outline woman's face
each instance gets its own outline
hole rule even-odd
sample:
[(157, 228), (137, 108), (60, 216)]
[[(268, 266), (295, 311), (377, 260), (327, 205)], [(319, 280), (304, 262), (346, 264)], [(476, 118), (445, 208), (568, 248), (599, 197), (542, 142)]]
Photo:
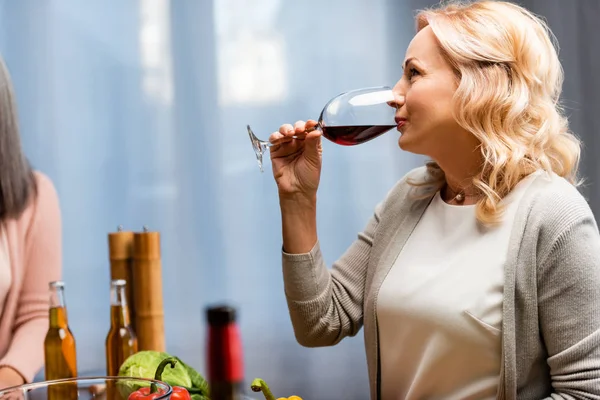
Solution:
[(453, 106), (453, 96), (456, 90), (458, 81), (453, 68), (443, 55), (436, 38), (431, 28), (427, 26), (416, 34), (409, 46), (406, 53), (403, 76), (396, 84), (393, 90), (396, 98), (395, 106), (397, 107), (396, 120), (401, 135), (398, 142), (401, 149), (414, 153), (429, 156), (435, 160), (452, 150), (458, 142), (465, 140), (471, 141), (475, 138), (459, 126), (452, 114)]

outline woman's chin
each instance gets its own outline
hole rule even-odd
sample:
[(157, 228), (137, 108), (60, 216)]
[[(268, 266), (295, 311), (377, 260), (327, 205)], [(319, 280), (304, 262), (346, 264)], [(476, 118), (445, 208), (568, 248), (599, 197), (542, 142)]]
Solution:
[(398, 144), (401, 149), (405, 151), (410, 151), (410, 141), (411, 143), (410, 137), (406, 137), (408, 136), (404, 133), (401, 133), (399, 138), (398, 140)]
[(423, 154), (422, 150), (419, 145), (420, 145), (419, 140), (415, 141), (411, 135), (406, 135), (406, 133), (402, 133), (398, 140), (398, 145), (401, 150), (415, 154)]

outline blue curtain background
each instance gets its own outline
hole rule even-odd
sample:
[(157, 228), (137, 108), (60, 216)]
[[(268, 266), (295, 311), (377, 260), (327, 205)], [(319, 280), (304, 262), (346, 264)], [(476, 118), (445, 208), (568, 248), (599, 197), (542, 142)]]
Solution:
[[(105, 371), (104, 341), (109, 325), (109, 271), (107, 235), (121, 225), (126, 229), (141, 230), (144, 225), (161, 233), (167, 349), (204, 373), (205, 341), (204, 306), (225, 300), (239, 307), (248, 382), (255, 377), (265, 378), (280, 396), (298, 394), (307, 399), (364, 399), (369, 396), (362, 333), (332, 348), (306, 349), (295, 343), (283, 292), (280, 262), (281, 235), (277, 194), (269, 163), (264, 174), (260, 174), (244, 127), (249, 123), (263, 139), (283, 123), (317, 117), (326, 101), (342, 91), (367, 86), (392, 85), (400, 76), (405, 49), (413, 35), (413, 10), (436, 3), (428, 0), (396, 1), (337, 0), (296, 2), (280, 0), (0, 0), (0, 50), (12, 74), (18, 98), (22, 135), (26, 153), (36, 168), (49, 175), (58, 189), (63, 215), (64, 267), (70, 323), (77, 340), (79, 371), (85, 374)], [(397, 133), (391, 133), (358, 147), (340, 147), (324, 140), (324, 164), (320, 190), (318, 227), (325, 258), (329, 265), (339, 257), (360, 232), (376, 205), (401, 176), (424, 160), (397, 149)], [(591, 76), (590, 34), (599, 35), (590, 15), (599, 15), (598, 2), (580, 0), (568, 10), (570, 28), (577, 25), (579, 36), (566, 37), (567, 29), (558, 29), (559, 40), (570, 56), (566, 61), (567, 86), (579, 134), (596, 121), (580, 119), (577, 109), (598, 105), (600, 89), (596, 81), (582, 85), (579, 76)], [(557, 1), (531, 2), (526, 3), (542, 14), (545, 7), (556, 15), (553, 23), (560, 24)], [(592, 159), (586, 163), (586, 174), (598, 172)], [(587, 98), (579, 97), (585, 85)]]
[[(296, 393), (306, 398), (368, 398), (366, 366), (361, 334), (333, 348), (304, 349), (295, 342), (282, 287), (280, 219), (277, 194), (269, 165), (261, 175), (244, 128), (249, 123), (263, 139), (283, 123), (317, 117), (326, 101), (338, 93), (352, 88), (393, 84), (400, 74), (400, 67), (389, 63), (397, 51), (401, 58), (412, 34), (411, 14), (407, 7), (405, 35), (389, 35), (386, 3), (349, 0), (291, 2), (280, 0), (130, 0), (0, 0), (0, 50), (12, 74), (18, 98), (22, 135), (26, 152), (35, 167), (51, 177), (60, 195), (64, 228), (64, 275), (70, 323), (77, 340), (79, 373), (104, 372), (104, 339), (109, 326), (109, 271), (107, 235), (121, 225), (126, 229), (141, 230), (144, 225), (161, 233), (167, 349), (204, 373), (205, 338), (204, 307), (212, 302), (229, 301), (239, 307), (248, 381), (261, 376), (281, 395)], [(324, 167), (319, 199), (319, 231), (326, 259), (330, 265), (357, 236), (377, 204), (400, 176), (421, 162), (396, 148), (397, 134), (393, 133), (353, 149), (324, 142)]]

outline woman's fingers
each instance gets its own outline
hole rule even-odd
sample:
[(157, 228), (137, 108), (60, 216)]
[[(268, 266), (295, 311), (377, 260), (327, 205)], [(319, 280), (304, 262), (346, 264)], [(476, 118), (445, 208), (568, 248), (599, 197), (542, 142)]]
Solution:
[(281, 125), (278, 131), (271, 134), (268, 141), (273, 145), (270, 148), (270, 156), (273, 158), (285, 157), (302, 152), (304, 145), (304, 139), (306, 139), (308, 134), (309, 137), (320, 136), (320, 133), (314, 131), (318, 124), (315, 120), (304, 121), (300, 120), (291, 125), (292, 124), (285, 124)]

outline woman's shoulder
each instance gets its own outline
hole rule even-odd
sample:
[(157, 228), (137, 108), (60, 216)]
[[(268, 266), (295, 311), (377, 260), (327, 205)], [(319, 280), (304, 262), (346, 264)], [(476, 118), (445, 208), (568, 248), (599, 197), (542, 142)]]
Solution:
[(409, 182), (414, 181), (421, 181), (426, 178), (427, 174), (427, 170), (425, 166), (421, 166), (410, 170), (396, 182), (386, 195), (385, 200), (396, 197), (403, 192), (407, 192), (411, 186)]
[(541, 235), (548, 237), (556, 237), (576, 224), (584, 222), (593, 224), (597, 230), (597, 224), (592, 210), (586, 199), (577, 186), (566, 179), (554, 173), (541, 173), (532, 183), (528, 191), (529, 201), (525, 202), (530, 226), (534, 227)]
[(577, 214), (592, 214), (591, 210), (587, 201), (577, 186), (566, 179), (554, 173), (545, 172), (539, 175), (532, 184), (532, 196), (534, 200), (532, 203), (532, 212), (540, 213), (547, 216), (555, 214), (558, 215), (563, 215), (567, 212), (574, 212)]
[(26, 228), (18, 231), (29, 231), (34, 224), (38, 224), (40, 220), (54, 220), (60, 213), (58, 195), (55, 187), (51, 179), (45, 174), (37, 170), (33, 172), (34, 184), (34, 190), (26, 208), (18, 218), (10, 222), (14, 223), (20, 228)]
[(47, 199), (49, 197), (57, 197), (57, 193), (54, 184), (50, 178), (45, 174), (41, 171), (35, 170), (33, 173), (34, 178), (36, 187), (37, 196), (43, 200)]
[(417, 190), (415, 183), (426, 182), (429, 175), (426, 165), (409, 170), (401, 179), (400, 178), (388, 192), (379, 206), (381, 213), (385, 213), (391, 210), (396, 210), (400, 209), (404, 206), (412, 204), (416, 201), (423, 200), (418, 196), (414, 196), (414, 190)]
[(388, 196), (402, 192), (407, 192), (415, 186), (410, 183), (426, 182), (430, 176), (428, 171), (427, 166), (420, 166), (410, 170), (400, 179), (396, 183), (389, 192)]
[[(34, 171), (34, 177), (36, 186), (35, 197), (34, 201), (32, 203), (35, 210), (35, 214), (44, 213), (44, 214), (48, 213), (55, 214), (60, 212), (58, 194), (54, 184), (50, 178), (45, 174), (39, 171)], [(46, 216), (41, 216), (45, 219)]]

